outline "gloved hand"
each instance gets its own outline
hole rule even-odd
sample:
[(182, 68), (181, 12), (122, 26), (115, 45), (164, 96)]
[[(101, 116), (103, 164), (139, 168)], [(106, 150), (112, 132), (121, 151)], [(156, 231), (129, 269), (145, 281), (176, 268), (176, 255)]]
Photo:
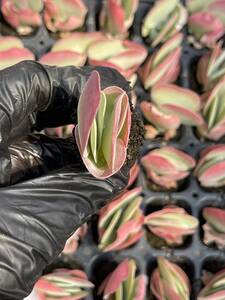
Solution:
[[(75, 146), (73, 138), (65, 140), (51, 138), (41, 135), (31, 135), (24, 139), (24, 134), (36, 129), (76, 122), (76, 110), (79, 94), (90, 73), (92, 68), (77, 69), (73, 67), (63, 68), (53, 68), (40, 65), (34, 62), (24, 62), (0, 72), (0, 125), (1, 183), (11, 180), (12, 186), (0, 188), (0, 299), (22, 299), (30, 293), (34, 284), (42, 273), (45, 267), (53, 261), (61, 252), (67, 239), (72, 235), (74, 231), (100, 208), (120, 193), (127, 185), (131, 163), (126, 163), (118, 173), (104, 180), (97, 179), (87, 172), (82, 162), (78, 151)], [(105, 86), (115, 84), (120, 86), (129, 92), (129, 87), (124, 79), (116, 71), (105, 68), (98, 68), (99, 72)], [(135, 126), (131, 131), (130, 138), (138, 149), (142, 139), (142, 128), (137, 121)], [(10, 141), (20, 136), (22, 138), (9, 147)], [(132, 148), (133, 157), (135, 161), (136, 150)]]
[(5, 69), (0, 72), (0, 151), (0, 185), (4, 185), (9, 184), (10, 180), (11, 165), (8, 146), (16, 138), (24, 135), (34, 130), (41, 130), (47, 127), (55, 127), (68, 124), (77, 124), (77, 107), (80, 93), (90, 74), (94, 69), (98, 71), (101, 77), (101, 85), (102, 89), (113, 84), (119, 86), (123, 89), (130, 95), (131, 91), (128, 83), (116, 70), (103, 67), (90, 67), (76, 68), (72, 66), (59, 68), (55, 67), (45, 66), (33, 61), (25, 61)]

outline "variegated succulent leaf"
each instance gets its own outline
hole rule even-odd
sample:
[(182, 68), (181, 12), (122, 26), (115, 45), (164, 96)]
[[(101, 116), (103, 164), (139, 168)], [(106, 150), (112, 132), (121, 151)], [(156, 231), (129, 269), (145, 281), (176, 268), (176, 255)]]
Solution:
[(100, 76), (97, 71), (93, 71), (85, 85), (81, 94), (78, 105), (78, 123), (75, 129), (75, 136), (81, 156), (85, 165), (91, 174), (98, 178), (106, 178), (117, 172), (123, 165), (126, 159), (127, 149), (131, 124), (131, 113), (128, 96), (124, 90), (116, 86), (110, 86), (101, 91), (100, 84)]
[(206, 94), (206, 99), (204, 102), (203, 112), (203, 116), (205, 120), (205, 124), (204, 125), (199, 127), (199, 132), (204, 136), (210, 139), (215, 140), (219, 140), (225, 133), (225, 107), (224, 103), (225, 95), (224, 93), (225, 89), (225, 78), (222, 78), (216, 85), (212, 90), (211, 92)]
[(160, 82), (160, 83), (175, 82), (179, 74), (180, 68), (181, 44), (183, 36), (181, 33), (178, 33), (162, 45), (160, 49), (156, 50), (148, 59), (142, 68), (140, 72), (141, 77), (143, 85), (144, 85), (145, 89), (149, 89), (154, 85)]
[(142, 27), (142, 37), (148, 37), (153, 47), (157, 46), (158, 44), (167, 40), (173, 36), (180, 31), (186, 22), (187, 18), (187, 13), (185, 9), (178, 0), (173, 0), (169, 1), (163, 0), (155, 2), (154, 6), (150, 9), (145, 18)]
[(68, 66), (72, 65), (76, 67), (80, 67), (84, 65), (85, 63), (87, 58), (86, 54), (81, 54), (73, 51), (67, 50), (63, 50), (65, 51), (49, 52), (47, 53), (42, 56), (39, 61), (43, 64), (54, 66), (59, 66), (63, 67), (64, 66)]
[(88, 49), (88, 57), (90, 65), (98, 65), (110, 67), (117, 69), (122, 75), (128, 79), (135, 73), (138, 68), (143, 62), (147, 56), (147, 52), (146, 48), (139, 44), (128, 40), (116, 39), (112, 39), (107, 38), (94, 42)]
[(191, 14), (188, 20), (188, 25), (189, 31), (195, 38), (198, 41), (202, 44), (209, 47), (214, 47), (215, 44), (220, 37), (224, 34), (225, 30), (224, 24), (222, 22), (219, 18), (209, 11), (201, 11)]
[(147, 124), (146, 129), (146, 138), (154, 138), (158, 135), (163, 134), (165, 139), (171, 138), (175, 136), (176, 134), (176, 130), (179, 128), (180, 124), (180, 119), (176, 115), (168, 114), (164, 113), (158, 109), (155, 105), (147, 101), (142, 101), (140, 105), (140, 108), (146, 120), (153, 126), (153, 130), (155, 130), (155, 134), (151, 137), (149, 135), (149, 131), (150, 129), (152, 133), (152, 128), (149, 128)]
[(1, 5), (1, 11), (5, 19), (19, 34), (24, 35), (28, 34), (32, 32), (34, 27), (37, 27), (41, 25), (42, 21), (40, 14), (40, 13), (43, 8), (43, 1), (41, 0), (31, 1), (33, 0), (2, 0)]
[(225, 296), (225, 271), (224, 269), (211, 276), (211, 278), (205, 286), (200, 292), (197, 298), (197, 300), (222, 300)]
[(0, 70), (13, 65), (22, 61), (27, 60), (34, 60), (35, 58), (34, 54), (29, 50), (25, 48), (11, 48), (9, 49), (4, 51), (0, 51)]
[(195, 175), (198, 179), (199, 180), (201, 185), (207, 187), (219, 187), (224, 185), (225, 183), (225, 145), (223, 144), (219, 144), (212, 146), (208, 147), (204, 150), (201, 152), (200, 159), (198, 163), (195, 171)]
[(68, 1), (62, 0), (45, 0), (44, 18), (46, 26), (50, 31), (55, 32), (69, 32), (82, 26), (83, 26), (87, 12), (87, 8), (83, 1), (84, 0), (72, 0)]
[(160, 84), (160, 83), (152, 88), (151, 93), (151, 97), (152, 101), (158, 108), (161, 111), (165, 114), (178, 116), (181, 124), (192, 126), (201, 126), (204, 122), (200, 112), (201, 106), (201, 101), (199, 96), (194, 92), (188, 89), (180, 87), (174, 84), (164, 83)]
[(102, 9), (100, 16), (100, 24), (102, 29), (108, 33), (112, 35), (119, 36), (123, 36), (127, 35), (127, 32), (130, 26), (132, 25), (134, 17), (135, 11), (136, 11), (138, 6), (139, 0), (125, 0), (127, 1), (122, 0), (116, 1), (118, 0), (107, 0), (105, 4)]

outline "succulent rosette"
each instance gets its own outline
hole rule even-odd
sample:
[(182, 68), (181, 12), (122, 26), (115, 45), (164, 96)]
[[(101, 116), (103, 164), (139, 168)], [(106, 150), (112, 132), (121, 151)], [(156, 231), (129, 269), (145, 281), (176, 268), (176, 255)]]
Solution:
[(66, 255), (71, 254), (73, 254), (77, 249), (79, 245), (79, 241), (86, 235), (87, 231), (88, 228), (86, 223), (85, 223), (77, 229), (74, 233), (66, 242), (64, 249), (63, 248), (62, 254)]
[(205, 207), (202, 212), (203, 216), (206, 221), (207, 222), (203, 225), (204, 235), (204, 243), (207, 245), (211, 245), (209, 244), (215, 243), (218, 248), (220, 249), (224, 249), (225, 245), (225, 210), (220, 208), (210, 207)]
[(132, 24), (133, 23), (134, 15), (138, 7), (139, 0), (125, 0), (127, 1), (119, 0), (107, 0), (104, 5), (101, 12), (100, 17), (100, 25), (102, 29), (106, 32), (116, 36), (116, 35), (121, 36), (127, 35), (128, 30)]
[(148, 123), (152, 124), (150, 125), (145, 125), (145, 138), (148, 139), (153, 139), (159, 135), (163, 135), (165, 140), (168, 140), (174, 137), (180, 125), (180, 120), (178, 116), (174, 115), (169, 115), (162, 112), (154, 105), (148, 101), (142, 101), (140, 105), (140, 108), (144, 116)]
[(38, 295), (40, 300), (56, 299), (69, 300), (73, 299), (80, 300), (85, 298), (91, 291), (94, 286), (88, 279), (84, 271), (76, 269), (72, 270), (62, 269), (56, 269), (51, 273), (41, 277), (37, 282), (34, 288)]
[(172, 245), (170, 246), (178, 245), (182, 245), (186, 236), (191, 235), (195, 232), (198, 226), (198, 220), (194, 217), (188, 214), (183, 208), (175, 206), (171, 206), (169, 207), (165, 207), (158, 211), (151, 213), (145, 217), (145, 223), (150, 231), (152, 233), (156, 236), (159, 237), (165, 241), (167, 245)]
[(221, 20), (210, 12), (199, 11), (199, 12), (194, 13), (189, 16), (188, 23), (189, 32), (193, 35), (195, 39), (203, 45), (207, 46), (208, 47), (213, 47), (219, 38), (221, 38), (225, 32), (225, 27)]
[(225, 75), (225, 51), (222, 50), (221, 44), (220, 42), (215, 45), (215, 46), (211, 52), (207, 53), (200, 58), (197, 69), (197, 79), (200, 84), (202, 84), (205, 90), (208, 90), (215, 86), (215, 84), (219, 82)]
[(150, 282), (150, 287), (153, 294), (158, 300), (166, 299), (167, 300), (190, 300), (190, 291), (191, 289), (189, 280), (185, 272), (176, 264), (169, 261), (163, 257), (157, 257), (158, 268), (153, 271)]
[(151, 93), (151, 101), (161, 112), (170, 116), (177, 116), (179, 119), (181, 124), (185, 125), (194, 126), (198, 126), (203, 125), (204, 121), (200, 113), (201, 107), (202, 105), (200, 97), (194, 92), (188, 89), (180, 87), (174, 84), (165, 83), (160, 84), (160, 83), (152, 88)]
[(74, 30), (83, 26), (87, 12), (87, 8), (82, 0), (44, 0), (45, 7), (44, 8), (44, 17), (45, 23), (48, 29), (53, 32), (69, 32)]
[(97, 71), (93, 71), (90, 76), (83, 89), (79, 100), (77, 118), (78, 116), (78, 123), (75, 128), (75, 137), (82, 158), (85, 165), (91, 174), (98, 178), (105, 178), (109, 177), (118, 171), (123, 165), (126, 159), (131, 123), (131, 113), (128, 95), (124, 90), (116, 86), (110, 86), (102, 90), (100, 85), (101, 81), (99, 73)]
[(189, 89), (183, 88), (173, 84), (165, 83), (159, 83), (151, 88), (151, 102), (147, 101), (141, 101), (140, 108), (148, 124), (145, 126), (146, 132), (145, 137), (148, 139), (152, 139), (159, 135), (163, 135), (165, 140), (169, 140), (175, 136), (180, 125), (199, 126), (204, 125), (204, 120), (201, 115), (200, 111), (202, 106), (200, 97), (195, 93)]
[(108, 300), (114, 299), (127, 300), (144, 300), (145, 298), (146, 281), (146, 276), (142, 274), (137, 276), (136, 273), (137, 268), (136, 263), (133, 259), (126, 259), (120, 263), (113, 272), (108, 275), (102, 283), (99, 288), (98, 293), (99, 295), (103, 295), (103, 299)]
[(225, 26), (225, 1), (223, 0), (203, 0), (205, 1), (199, 0), (188, 0), (187, 3), (187, 7), (189, 12), (192, 13), (202, 11), (207, 11), (212, 13), (220, 19), (223, 23)]
[(225, 279), (225, 269), (222, 270), (214, 274), (209, 274), (211, 275), (209, 279), (205, 284), (204, 288), (202, 289), (198, 295), (197, 300), (223, 300), (225, 296), (225, 283), (224, 285)]
[(42, 19), (41, 18), (40, 13), (43, 8), (43, 1), (41, 0), (2, 0), (1, 3), (1, 11), (3, 15), (5, 20), (20, 34), (23, 35), (30, 34), (33, 30), (35, 27), (39, 27), (42, 23)]
[(128, 247), (132, 245), (138, 241), (143, 235), (143, 230), (144, 216), (142, 211), (140, 207), (142, 201), (142, 197), (140, 196), (141, 188), (136, 188), (126, 192), (121, 196), (117, 198), (109, 204), (104, 207), (100, 210), (98, 225), (99, 241), (99, 248), (104, 251), (120, 250)]
[(157, 83), (175, 82), (179, 74), (180, 68), (181, 46), (182, 41), (184, 36), (180, 33), (178, 33), (162, 45), (160, 49), (156, 50), (147, 60), (140, 72), (141, 79), (145, 89), (147, 90)]
[(97, 41), (91, 45), (88, 49), (88, 57), (90, 65), (99, 65), (114, 68), (118, 70), (122, 75), (128, 79), (135, 73), (138, 68), (144, 61), (147, 56), (147, 51), (145, 47), (137, 43), (128, 40), (104, 38), (104, 39)]
[(34, 54), (29, 50), (25, 48), (24, 48), (23, 44), (21, 40), (15, 37), (9, 36), (3, 36), (5, 37), (0, 37), (0, 69), (5, 69), (3, 68), (9, 67), (21, 61), (26, 60), (34, 60), (35, 58)]
[(217, 145), (209, 146), (200, 153), (200, 159), (196, 167), (195, 171), (195, 175), (198, 179), (201, 185), (205, 187), (221, 187), (225, 185), (225, 144), (219, 144)]
[(152, 47), (156, 47), (159, 43), (164, 42), (173, 36), (183, 28), (186, 23), (187, 19), (187, 14), (186, 10), (179, 0), (169, 0), (171, 1), (163, 0), (157, 0), (154, 5), (149, 11), (144, 19), (142, 27), (142, 36), (145, 38), (149, 38)]
[(208, 138), (208, 139), (216, 141), (223, 137), (225, 133), (225, 117), (224, 112), (225, 90), (225, 78), (222, 78), (211, 91), (203, 95), (203, 105), (202, 114), (204, 118), (205, 122), (200, 126), (198, 128), (199, 133), (203, 136)]
[(172, 146), (165, 146), (160, 148), (152, 150), (149, 153), (142, 157), (141, 162), (146, 172), (147, 177), (153, 181), (156, 184), (166, 189), (177, 188), (180, 181), (184, 179), (189, 176), (190, 172), (195, 166), (195, 160), (189, 155), (183, 151), (179, 150)]

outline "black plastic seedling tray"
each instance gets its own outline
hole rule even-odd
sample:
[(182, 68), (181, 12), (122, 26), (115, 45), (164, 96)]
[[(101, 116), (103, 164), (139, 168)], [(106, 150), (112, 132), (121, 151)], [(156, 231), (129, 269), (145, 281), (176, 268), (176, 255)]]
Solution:
[[(197, 295), (202, 286), (201, 282), (202, 270), (205, 269), (209, 271), (215, 272), (225, 267), (225, 252), (212, 247), (204, 246), (202, 239), (203, 233), (201, 227), (203, 222), (202, 215), (202, 211), (203, 207), (208, 206), (225, 207), (225, 195), (223, 189), (211, 190), (203, 189), (196, 180), (193, 175), (183, 184), (179, 191), (173, 192), (162, 191), (158, 192), (152, 191), (147, 183), (142, 169), (140, 175), (134, 186), (143, 186), (143, 209), (146, 214), (169, 204), (176, 204), (184, 208), (195, 217), (199, 218), (200, 224), (198, 231), (192, 236), (188, 238), (183, 246), (176, 248), (169, 248), (157, 249), (150, 245), (147, 239), (147, 229), (145, 236), (136, 244), (128, 249), (117, 252), (103, 253), (97, 248), (97, 225), (96, 216), (89, 226), (89, 232), (83, 240), (79, 248), (73, 257), (64, 257), (64, 261), (73, 259), (79, 262), (87, 273), (90, 279), (96, 286), (93, 295), (88, 296), (86, 300), (101, 299), (96, 296), (96, 291), (99, 284), (105, 277), (124, 257), (132, 257), (137, 261), (139, 273), (146, 273), (149, 278), (156, 265), (156, 257), (160, 255), (168, 258), (176, 262), (183, 267), (190, 279), (192, 288), (191, 300), (197, 299)], [(159, 138), (152, 141), (146, 141), (141, 150), (142, 155), (146, 154), (149, 150), (166, 144), (173, 145), (186, 151), (197, 159), (201, 150), (207, 146), (215, 143), (199, 138), (194, 129), (183, 126), (180, 131), (177, 138), (173, 139), (172, 141), (166, 142)], [(197, 84), (195, 79), (196, 63), (201, 55), (207, 51), (207, 49), (196, 49), (187, 43), (187, 26), (183, 30), (184, 35), (183, 50), (181, 62), (182, 66), (180, 76), (177, 83), (181, 86), (192, 89), (197, 92), (201, 93), (201, 89)], [(25, 46), (35, 53), (37, 59), (49, 50), (53, 44), (57, 36), (48, 32), (46, 28), (43, 26), (32, 35), (27, 37), (22, 37)], [(140, 1), (140, 2), (130, 34), (131, 39), (147, 46), (150, 54), (153, 50), (145, 43), (140, 34), (143, 17), (155, 1)], [(98, 19), (98, 15), (102, 5), (102, 1), (92, 0), (85, 0), (89, 10), (84, 31), (94, 31), (99, 30)], [(139, 81), (137, 83), (135, 89), (137, 96), (139, 102), (143, 100), (149, 99), (149, 93), (145, 92)], [(1, 16), (1, 33), (4, 35), (16, 33), (6, 25)], [(155, 299), (150, 295), (148, 282), (146, 299)]]

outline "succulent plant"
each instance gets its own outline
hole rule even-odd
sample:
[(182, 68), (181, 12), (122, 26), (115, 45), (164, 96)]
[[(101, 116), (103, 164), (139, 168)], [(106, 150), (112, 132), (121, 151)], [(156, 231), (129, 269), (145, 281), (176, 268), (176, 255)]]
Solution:
[(127, 185), (127, 189), (128, 188), (133, 185), (133, 184), (136, 180), (138, 176), (140, 171), (140, 167), (137, 162), (132, 166), (131, 170), (130, 168), (129, 176), (129, 180)]
[(140, 72), (141, 79), (144, 86), (146, 90), (150, 88), (154, 85), (158, 83), (175, 82), (179, 74), (180, 68), (181, 46), (183, 35), (180, 33), (178, 33), (175, 35), (161, 46), (161, 48), (155, 51), (148, 59), (142, 68)]
[(135, 261), (132, 259), (126, 259), (120, 263), (113, 272), (109, 274), (99, 287), (98, 294), (101, 295), (103, 294), (103, 299), (108, 300), (118, 299), (123, 300), (144, 300), (145, 296), (146, 276), (144, 275), (140, 275), (136, 276), (136, 271), (137, 267)]
[(210, 92), (204, 94), (202, 98), (203, 99), (203, 103), (202, 114), (204, 118), (205, 122), (200, 126), (198, 128), (199, 133), (205, 137), (209, 139), (217, 141), (218, 140), (225, 134), (225, 117), (224, 112), (225, 90), (225, 78), (222, 78)]
[(197, 79), (200, 84), (202, 84), (205, 90), (208, 90), (215, 86), (216, 82), (217, 84), (225, 75), (225, 51), (222, 50), (221, 44), (220, 42), (215, 45), (215, 46), (212, 51), (209, 52), (202, 56), (199, 61), (197, 69)]
[(117, 172), (122, 166), (126, 159), (131, 123), (131, 111), (128, 97), (125, 91), (119, 87), (115, 86), (110, 86), (102, 90), (101, 89), (100, 81), (101, 81), (99, 73), (97, 71), (93, 71), (90, 76), (83, 89), (79, 100), (77, 118), (78, 116), (78, 123), (75, 128), (75, 137), (82, 158), (85, 165), (91, 174), (98, 178), (106, 178)]
[(42, 56), (39, 61), (40, 62), (43, 64), (55, 66), (67, 66), (72, 65), (76, 67), (79, 67), (84, 65), (86, 61), (86, 57), (87, 58), (85, 54), (80, 54), (76, 52), (68, 50), (63, 50), (65, 51), (49, 52), (47, 53)]
[(75, 33), (71, 33), (60, 39), (55, 42), (51, 50), (52, 52), (68, 50), (81, 54), (87, 54), (87, 50), (89, 46), (99, 40), (105, 39), (105, 35), (101, 32), (73, 32)]
[(41, 277), (37, 282), (35, 286), (35, 290), (37, 291), (38, 295), (41, 300), (56, 299), (69, 300), (73, 299), (74, 300), (80, 300), (85, 298), (89, 294), (91, 290), (94, 286), (88, 279), (86, 274), (82, 271), (77, 269), (72, 270), (62, 269), (56, 269), (51, 273)]
[(127, 191), (107, 205), (100, 210), (98, 225), (99, 241), (99, 248), (104, 251), (120, 250), (128, 247), (132, 245), (138, 241), (143, 235), (143, 231), (142, 226), (144, 222), (144, 218), (143, 213), (140, 207), (142, 201), (142, 197), (140, 196), (141, 190), (140, 186), (129, 191)]
[(203, 0), (188, 0), (187, 3), (187, 7), (189, 12), (192, 13), (202, 11), (207, 11), (212, 13), (220, 19), (223, 23), (225, 26), (225, 1), (223, 0), (207, 0), (201, 1)]
[(196, 230), (198, 226), (198, 220), (194, 217), (188, 214), (183, 208), (175, 206), (169, 206), (162, 209), (149, 214), (145, 218), (145, 223), (150, 231), (155, 235), (161, 238), (169, 245), (179, 245), (183, 244), (184, 238), (188, 235), (193, 234)]
[(180, 125), (180, 120), (178, 116), (174, 115), (169, 115), (162, 112), (154, 105), (148, 101), (142, 101), (140, 105), (140, 108), (145, 118), (151, 125), (145, 125), (145, 138), (148, 139), (153, 139), (157, 136), (160, 135), (164, 135), (165, 140), (168, 140), (174, 137)]
[(197, 300), (223, 300), (225, 296), (225, 283), (224, 285), (225, 279), (225, 269), (224, 269), (211, 276), (213, 277), (206, 283), (205, 287), (201, 290), (197, 298)]
[(208, 12), (207, 12), (202, 11), (191, 14), (188, 19), (188, 25), (189, 31), (194, 37), (194, 38), (202, 44), (209, 47), (213, 47), (218, 39), (225, 33), (225, 27), (221, 20), (210, 12)]
[(219, 249), (223, 249), (225, 246), (225, 210), (220, 208), (210, 207), (205, 207), (203, 210), (203, 216), (206, 221), (207, 222), (203, 225), (204, 235), (204, 243), (207, 245), (211, 245), (209, 244), (215, 243), (216, 245)]
[(162, 84), (159, 83), (151, 89), (151, 99), (153, 104), (157, 106), (158, 110), (159, 110), (164, 114), (172, 116), (177, 116), (179, 119), (181, 124), (185, 125), (194, 126), (198, 126), (203, 125), (204, 121), (200, 113), (201, 107), (202, 106), (200, 97), (194, 92), (188, 89), (177, 86), (173, 84), (166, 83)]
[(88, 228), (86, 223), (85, 223), (76, 230), (72, 236), (68, 239), (62, 252), (62, 254), (66, 254), (65, 255), (74, 253), (77, 249), (79, 245), (79, 240), (83, 238), (86, 235), (87, 231)]
[(53, 32), (67, 32), (72, 31), (83, 26), (87, 12), (87, 8), (82, 0), (45, 0), (44, 17), (45, 23), (48, 29)]
[(48, 128), (44, 129), (44, 133), (47, 135), (55, 137), (64, 138), (70, 137), (72, 134), (73, 128), (74, 130), (74, 125), (72, 124), (68, 124), (70, 125), (66, 125), (54, 128)]
[(9, 67), (21, 61), (26, 60), (34, 60), (35, 58), (34, 54), (29, 50), (25, 48), (24, 47), (22, 41), (18, 38), (11, 36), (3, 36), (5, 37), (0, 37), (0, 69), (5, 69), (3, 68)]
[(98, 65), (115, 68), (124, 76), (128, 79), (135, 73), (138, 68), (143, 62), (147, 56), (147, 52), (146, 48), (139, 44), (128, 40), (114, 39), (105, 38), (90, 45), (88, 49), (88, 57), (90, 65)]
[(101, 12), (100, 17), (100, 25), (103, 30), (111, 34), (117, 36), (115, 35), (123, 36), (127, 34), (127, 31), (132, 24), (133, 23), (134, 15), (138, 7), (139, 0), (107, 0), (104, 5)]
[(173, 188), (177, 188), (179, 182), (188, 176), (190, 172), (195, 166), (195, 160), (189, 155), (183, 151), (179, 150), (172, 146), (165, 146), (160, 148), (152, 150), (146, 155), (142, 157), (141, 162), (146, 172), (147, 177), (151, 180), (158, 185), (167, 189)]
[(159, 43), (164, 42), (173, 36), (182, 29), (185, 24), (187, 20), (187, 14), (186, 10), (180, 2), (179, 0), (157, 0), (154, 5), (149, 11), (144, 19), (142, 27), (142, 36), (146, 38), (148, 37), (151, 43), (152, 47), (156, 47)]
[(2, 50), (1, 51), (1, 46), (2, 48), (3, 49), (7, 47), (3, 44), (2, 46), (0, 45), (0, 70), (11, 66), (24, 60), (34, 60), (35, 58), (34, 54), (29, 50), (25, 48), (20, 47), (13, 47), (6, 50)]
[(158, 264), (158, 268), (154, 270), (151, 279), (150, 284), (151, 290), (156, 299), (161, 300), (190, 300), (190, 289), (191, 289), (189, 280), (185, 272), (176, 264), (169, 261), (163, 257), (158, 257), (157, 260)]
[(217, 145), (209, 146), (200, 153), (200, 159), (196, 167), (195, 171), (195, 175), (198, 179), (201, 185), (205, 187), (221, 187), (225, 185), (225, 144), (219, 144)]
[(41, 0), (2, 0), (1, 3), (1, 11), (5, 19), (19, 34), (23, 35), (30, 34), (33, 30), (34, 27), (38, 27), (42, 24), (42, 20), (40, 14), (40, 13), (43, 8), (43, 1)]
[(24, 48), (24, 46), (22, 42), (19, 38), (12, 36), (1, 36), (0, 39), (0, 52), (3, 51), (10, 50), (8, 49), (15, 48)]

